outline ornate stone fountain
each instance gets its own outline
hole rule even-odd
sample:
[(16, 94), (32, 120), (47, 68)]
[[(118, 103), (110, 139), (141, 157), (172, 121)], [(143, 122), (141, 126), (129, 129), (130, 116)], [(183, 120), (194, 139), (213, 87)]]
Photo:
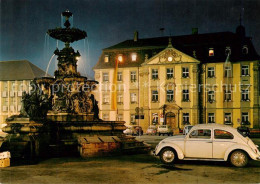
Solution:
[[(77, 61), (80, 53), (75, 51), (70, 45), (70, 43), (83, 39), (87, 36), (86, 32), (76, 28), (71, 28), (69, 20), (72, 15), (68, 10), (62, 13), (65, 18), (64, 28), (49, 29), (47, 32), (52, 38), (57, 39), (65, 43), (65, 47), (61, 50), (57, 48), (54, 52), (58, 60), (58, 68), (54, 74), (54, 78), (46, 77), (34, 79), (31, 83), (31, 90), (28, 94), (24, 93), (22, 107), (20, 115), (11, 117), (7, 119), (7, 126), (2, 130), (10, 134), (0, 149), (10, 151), (13, 156), (18, 155), (19, 157), (26, 156), (31, 158), (46, 155), (51, 156), (57, 154), (65, 155), (72, 152), (76, 153), (79, 147), (81, 156), (85, 157), (97, 154), (100, 155), (100, 150), (106, 150), (105, 152), (121, 151), (124, 149), (128, 150), (130, 147), (128, 145), (132, 144), (134, 148), (142, 148), (146, 146), (132, 138), (124, 136), (122, 132), (125, 128), (123, 121), (104, 121), (99, 118), (99, 114), (98, 103), (95, 99), (92, 93), (96, 86), (97, 82), (93, 80), (88, 80), (87, 77), (81, 76), (77, 69)], [(88, 146), (93, 142), (100, 148), (93, 152), (94, 147)], [(83, 148), (89, 149), (85, 153)]]

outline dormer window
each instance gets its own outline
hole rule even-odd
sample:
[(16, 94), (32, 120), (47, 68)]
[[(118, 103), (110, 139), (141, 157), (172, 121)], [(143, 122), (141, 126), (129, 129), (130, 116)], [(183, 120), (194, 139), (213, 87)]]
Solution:
[(209, 48), (209, 54), (210, 58), (212, 56), (214, 56), (214, 48)]
[(248, 55), (248, 46), (246, 45), (244, 45), (242, 49), (242, 53), (246, 55), (247, 53)]
[(104, 62), (107, 63), (109, 62), (109, 55), (105, 55)]
[(226, 47), (225, 51), (225, 55), (231, 55), (231, 48), (230, 47)]
[(134, 52), (131, 56), (132, 61), (136, 61), (137, 59), (137, 54), (135, 53)]
[(123, 60), (123, 56), (121, 55), (118, 56), (118, 61), (121, 63)]

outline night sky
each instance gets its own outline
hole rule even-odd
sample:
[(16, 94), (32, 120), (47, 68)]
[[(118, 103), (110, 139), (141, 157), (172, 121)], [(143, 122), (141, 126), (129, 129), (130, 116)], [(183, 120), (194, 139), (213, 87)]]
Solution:
[[(46, 70), (49, 61), (57, 45), (55, 40), (46, 36), (46, 30), (61, 26), (61, 12), (68, 9), (74, 14), (73, 19), (73, 25), (86, 31), (88, 35), (87, 39), (72, 44), (73, 47), (80, 52), (82, 56), (79, 62), (79, 70), (83, 76), (86, 72), (89, 76), (93, 76), (92, 68), (97, 61), (103, 49), (112, 45), (128, 39), (132, 39), (135, 30), (139, 31), (139, 38), (143, 38), (165, 36), (171, 36), (191, 34), (191, 27), (197, 27), (200, 33), (204, 33), (228, 31), (234, 32), (239, 23), (240, 12), (242, 12), (243, 18), (242, 24), (246, 27), (246, 34), (252, 38), (258, 53), (260, 48), (260, 0), (154, 0), (0, 0), (1, 9), (0, 16), (0, 60), (18, 60), (27, 59), (44, 70)], [(50, 67), (49, 73), (53, 75), (55, 64), (54, 61)], [(58, 41), (58, 48), (62, 49), (64, 44)], [(163, 33), (158, 30), (162, 27), (166, 28)], [(240, 10), (244, 7), (244, 11)]]

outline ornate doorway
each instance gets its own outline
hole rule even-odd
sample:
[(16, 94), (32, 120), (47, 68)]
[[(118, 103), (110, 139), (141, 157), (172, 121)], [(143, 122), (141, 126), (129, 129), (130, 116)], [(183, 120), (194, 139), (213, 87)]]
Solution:
[(174, 130), (176, 127), (176, 117), (174, 113), (173, 112), (170, 112), (166, 113), (165, 117), (166, 121), (166, 125), (168, 125), (172, 127)]

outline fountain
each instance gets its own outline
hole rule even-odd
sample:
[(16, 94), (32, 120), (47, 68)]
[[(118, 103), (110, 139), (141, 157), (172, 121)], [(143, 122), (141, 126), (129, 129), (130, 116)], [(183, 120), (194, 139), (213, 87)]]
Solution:
[(7, 126), (3, 128), (3, 131), (9, 134), (6, 139), (1, 148), (2, 151), (10, 151), (13, 157), (27, 157), (31, 159), (43, 156), (56, 156), (80, 154), (82, 157), (97, 156), (127, 151), (146, 150), (147, 146), (141, 142), (136, 141), (133, 137), (124, 136), (122, 132), (125, 128), (124, 121), (104, 121), (99, 118), (99, 112), (98, 103), (92, 93), (98, 82), (93, 80), (88, 80), (87, 77), (81, 76), (77, 69), (77, 61), (80, 54), (71, 47), (69, 44), (87, 37), (86, 32), (76, 28), (71, 28), (69, 20), (73, 14), (67, 10), (61, 14), (65, 19), (64, 28), (49, 29), (46, 33), (53, 38), (59, 40), (65, 43), (65, 47), (61, 50), (57, 49), (53, 52), (57, 56), (58, 64), (58, 68), (54, 74), (54, 78), (48, 77), (36, 78), (31, 83), (31, 89), (29, 93), (24, 93), (22, 97), (22, 106), (20, 115), (11, 117), (6, 120)]

